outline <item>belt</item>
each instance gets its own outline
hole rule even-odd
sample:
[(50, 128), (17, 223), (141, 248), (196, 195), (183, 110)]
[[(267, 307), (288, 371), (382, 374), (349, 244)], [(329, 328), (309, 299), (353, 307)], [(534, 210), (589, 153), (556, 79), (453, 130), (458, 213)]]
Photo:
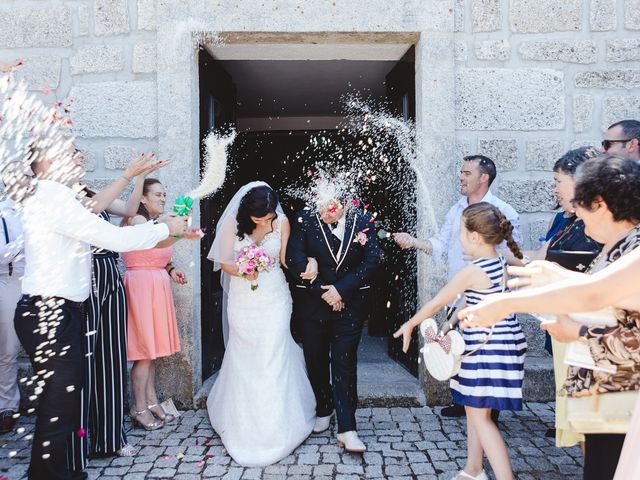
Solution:
[(23, 294), (20, 300), (20, 303), (25, 303), (32, 304), (38, 301), (46, 302), (50, 300), (63, 301), (65, 305), (78, 310), (82, 310), (85, 306), (85, 302), (78, 302), (74, 301), (61, 297), (45, 297), (38, 295), (33, 295)]

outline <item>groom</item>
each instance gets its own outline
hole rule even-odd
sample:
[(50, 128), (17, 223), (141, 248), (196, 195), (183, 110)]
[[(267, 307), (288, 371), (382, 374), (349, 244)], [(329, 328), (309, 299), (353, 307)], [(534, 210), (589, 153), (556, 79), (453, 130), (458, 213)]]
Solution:
[[(339, 445), (352, 452), (364, 452), (366, 447), (357, 436), (355, 414), (357, 403), (357, 350), (362, 331), (364, 319), (368, 309), (367, 295), (373, 275), (381, 261), (381, 252), (371, 216), (353, 206), (346, 210), (343, 198), (318, 200), (316, 211), (309, 209), (299, 212), (294, 219), (287, 249), (286, 258), (289, 270), (295, 279), (295, 298), (307, 369), (316, 399), (316, 421), (313, 431), (317, 433), (327, 430), (335, 406), (338, 429), (337, 441)], [(314, 281), (301, 280), (301, 274), (305, 271), (308, 257), (314, 257), (318, 263), (318, 276)]]

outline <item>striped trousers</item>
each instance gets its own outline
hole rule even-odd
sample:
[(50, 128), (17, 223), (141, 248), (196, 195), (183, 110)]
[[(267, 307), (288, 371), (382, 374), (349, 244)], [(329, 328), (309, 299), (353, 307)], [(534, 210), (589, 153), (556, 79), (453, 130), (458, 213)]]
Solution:
[(85, 468), (89, 451), (93, 454), (114, 454), (127, 443), (124, 427), (124, 416), (127, 382), (127, 363), (126, 359), (127, 337), (127, 307), (125, 290), (116, 263), (116, 255), (111, 252), (93, 254), (93, 278), (94, 284), (89, 301), (88, 315), (83, 329), (84, 339), (86, 383), (82, 393), (80, 426), (86, 431), (86, 437), (76, 434), (72, 436), (68, 450), (70, 469), (77, 471)]

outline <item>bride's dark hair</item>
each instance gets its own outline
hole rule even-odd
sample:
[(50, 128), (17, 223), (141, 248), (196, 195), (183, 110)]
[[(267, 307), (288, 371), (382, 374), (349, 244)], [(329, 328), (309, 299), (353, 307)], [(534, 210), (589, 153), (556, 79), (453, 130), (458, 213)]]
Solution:
[(238, 238), (242, 240), (247, 235), (251, 234), (257, 226), (251, 219), (252, 216), (259, 218), (264, 217), (275, 212), (278, 205), (278, 199), (276, 194), (269, 186), (259, 186), (253, 188), (246, 193), (242, 198), (239, 205), (236, 219), (238, 227), (237, 234)]

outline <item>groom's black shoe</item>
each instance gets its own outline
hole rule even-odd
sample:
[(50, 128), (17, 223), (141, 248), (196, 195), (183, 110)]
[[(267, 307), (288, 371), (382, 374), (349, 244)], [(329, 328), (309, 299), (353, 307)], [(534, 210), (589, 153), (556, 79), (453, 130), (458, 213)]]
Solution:
[[(442, 416), (451, 417), (459, 417), (466, 416), (466, 412), (463, 405), (453, 404), (447, 407), (443, 407), (440, 412)], [(494, 423), (498, 425), (500, 410), (491, 409), (491, 418)]]
[(447, 417), (458, 417), (467, 416), (465, 411), (464, 406), (455, 404), (449, 406), (441, 409), (440, 414)]

